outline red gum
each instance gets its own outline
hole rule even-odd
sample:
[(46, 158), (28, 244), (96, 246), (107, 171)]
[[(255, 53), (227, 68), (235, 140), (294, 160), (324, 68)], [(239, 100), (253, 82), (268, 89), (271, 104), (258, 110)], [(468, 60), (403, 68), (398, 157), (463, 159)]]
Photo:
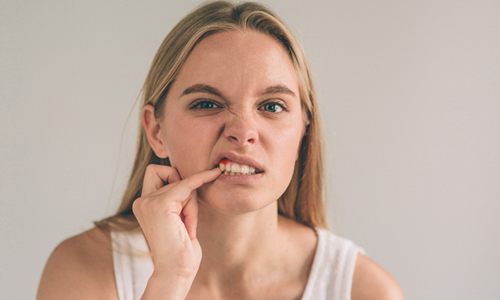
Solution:
[(224, 158), (225, 159), (223, 159), (219, 162), (225, 165), (231, 162), (229, 159)]

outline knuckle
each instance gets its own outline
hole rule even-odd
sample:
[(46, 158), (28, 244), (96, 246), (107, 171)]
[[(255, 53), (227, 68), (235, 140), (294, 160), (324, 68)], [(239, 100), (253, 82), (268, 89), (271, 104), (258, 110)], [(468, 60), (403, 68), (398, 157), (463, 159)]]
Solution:
[(156, 167), (155, 166), (154, 164), (148, 164), (146, 167), (146, 173), (149, 173), (154, 171)]

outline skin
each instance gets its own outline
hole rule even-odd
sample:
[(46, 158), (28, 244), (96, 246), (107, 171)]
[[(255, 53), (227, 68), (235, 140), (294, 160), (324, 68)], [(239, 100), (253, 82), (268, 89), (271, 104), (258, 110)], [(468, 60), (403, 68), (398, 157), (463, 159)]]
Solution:
[[(298, 95), (297, 78), (288, 54), (278, 42), (266, 35), (251, 31), (233, 31), (209, 36), (198, 44), (188, 58), (167, 95), (164, 113), (159, 121), (154, 118), (152, 106), (146, 105), (143, 110), (142, 121), (149, 142), (158, 157), (170, 157), (172, 167), (160, 166), (148, 167), (143, 185), (143, 194), (134, 204), (134, 211), (152, 249), (155, 272), (146, 289), (149, 293), (144, 298), (156, 299), (154, 293), (175, 295), (172, 299), (214, 299), (300, 299), (308, 278), (318, 239), (313, 230), (290, 220), (279, 217), (277, 213), (277, 200), (290, 181), (304, 128)], [(76, 299), (117, 299), (114, 282), (111, 249), (109, 235), (93, 229), (62, 242), (51, 255), (44, 270), (37, 295), (37, 299), (71, 298)], [(357, 259), (353, 280), (352, 299), (403, 299), (399, 286), (390, 275), (368, 257), (360, 254)], [(219, 171), (211, 169), (215, 158), (221, 151), (230, 151), (249, 156), (265, 165), (264, 179), (255, 184), (233, 184), (219, 180)], [(170, 280), (152, 280), (169, 278), (168, 273), (180, 266), (186, 273), (186, 290), (173, 291), (163, 284)], [(199, 83), (208, 84), (218, 89), (224, 97), (204, 92), (180, 96), (186, 88)], [(277, 84), (286, 85), (296, 96), (286, 93), (260, 94), (265, 88)], [(218, 103), (219, 107), (204, 103), (204, 110), (192, 110), (192, 102), (203, 98)], [(281, 111), (269, 102), (283, 101), (287, 109)], [(188, 255), (171, 254), (188, 249)], [(167, 211), (168, 215), (160, 215), (158, 211)], [(162, 186), (166, 180), (170, 184)]]

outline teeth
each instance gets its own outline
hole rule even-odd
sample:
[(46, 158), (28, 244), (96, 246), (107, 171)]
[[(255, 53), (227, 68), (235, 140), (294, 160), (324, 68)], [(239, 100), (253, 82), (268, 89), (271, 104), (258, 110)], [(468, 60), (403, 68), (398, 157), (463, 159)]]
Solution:
[(232, 162), (224, 162), (220, 161), (219, 166), (220, 170), (222, 171), (224, 175), (251, 175), (255, 174), (255, 168), (247, 165), (242, 165)]
[(240, 165), (236, 164), (237, 163), (232, 163), (231, 166), (231, 172), (236, 173), (240, 173), (240, 169), (241, 169)]

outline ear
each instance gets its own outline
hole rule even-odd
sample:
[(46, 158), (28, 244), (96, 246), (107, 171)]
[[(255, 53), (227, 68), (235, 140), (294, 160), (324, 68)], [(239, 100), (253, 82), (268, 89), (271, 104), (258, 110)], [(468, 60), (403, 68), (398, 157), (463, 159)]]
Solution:
[(165, 142), (161, 136), (160, 125), (154, 114), (155, 110), (154, 106), (150, 104), (146, 104), (143, 108), (141, 116), (141, 120), (143, 128), (150, 146), (158, 158), (164, 158), (168, 157), (168, 153)]

